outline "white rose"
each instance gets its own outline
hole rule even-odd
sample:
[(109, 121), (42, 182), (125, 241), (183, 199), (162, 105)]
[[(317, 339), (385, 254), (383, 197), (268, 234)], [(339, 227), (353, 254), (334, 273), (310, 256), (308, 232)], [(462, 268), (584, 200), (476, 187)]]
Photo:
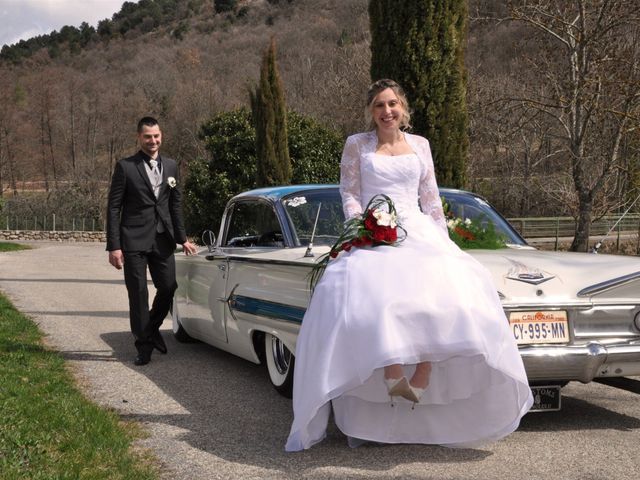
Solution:
[(390, 226), (393, 220), (393, 219), (392, 215), (386, 212), (379, 209), (378, 209), (374, 211), (373, 215), (376, 219), (377, 221), (376, 223), (381, 226)]
[(390, 227), (395, 228), (397, 225), (397, 216), (395, 213), (392, 213), (390, 214), (391, 218), (390, 223)]
[(170, 188), (172, 188), (176, 187), (177, 183), (176, 179), (173, 177), (168, 177), (167, 179), (167, 183)]

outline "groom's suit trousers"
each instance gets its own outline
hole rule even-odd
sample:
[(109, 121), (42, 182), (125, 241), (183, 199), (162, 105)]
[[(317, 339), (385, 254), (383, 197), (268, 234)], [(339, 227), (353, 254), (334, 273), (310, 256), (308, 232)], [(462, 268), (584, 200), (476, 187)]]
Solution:
[[(135, 345), (139, 353), (150, 354), (153, 349), (152, 336), (156, 334), (171, 307), (174, 293), (177, 288), (175, 269), (174, 244), (172, 239), (165, 233), (157, 233), (152, 248), (147, 251), (124, 251), (124, 276), (129, 298), (130, 320), (131, 330), (135, 339)], [(147, 267), (156, 290), (156, 294), (150, 310), (148, 300)]]

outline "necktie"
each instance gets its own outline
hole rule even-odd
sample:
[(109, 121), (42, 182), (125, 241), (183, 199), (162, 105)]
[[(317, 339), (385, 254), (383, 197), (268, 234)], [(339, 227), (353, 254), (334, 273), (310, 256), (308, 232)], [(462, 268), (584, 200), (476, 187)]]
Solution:
[(159, 189), (162, 180), (160, 172), (158, 166), (157, 160), (152, 159), (148, 162), (151, 168), (151, 174), (154, 193), (156, 197), (158, 197)]
[[(154, 194), (157, 199), (159, 195), (160, 187), (162, 182), (162, 178), (159, 169), (157, 160), (152, 159), (148, 162), (151, 168), (151, 178), (153, 189)], [(156, 230), (159, 234), (165, 231), (164, 226), (161, 220), (157, 217)]]

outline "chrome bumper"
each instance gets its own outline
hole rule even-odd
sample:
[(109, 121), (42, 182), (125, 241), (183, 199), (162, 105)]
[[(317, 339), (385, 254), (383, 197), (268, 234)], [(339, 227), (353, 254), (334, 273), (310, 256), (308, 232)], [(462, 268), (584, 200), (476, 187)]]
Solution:
[(605, 345), (598, 342), (590, 342), (584, 345), (552, 346), (524, 346), (519, 348), (529, 381), (544, 381), (549, 380), (591, 382), (594, 378), (607, 377), (635, 376), (640, 375), (640, 342), (631, 342)]

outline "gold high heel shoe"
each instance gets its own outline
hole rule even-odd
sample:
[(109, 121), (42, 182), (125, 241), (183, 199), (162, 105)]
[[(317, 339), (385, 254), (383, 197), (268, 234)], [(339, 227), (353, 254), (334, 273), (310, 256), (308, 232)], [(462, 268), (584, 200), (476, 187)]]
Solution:
[(409, 383), (409, 389), (407, 395), (401, 395), (406, 399), (413, 402), (412, 409), (415, 409), (415, 405), (420, 402), (420, 400), (426, 389), (426, 387), (422, 388), (411, 386)]
[[(432, 364), (429, 362), (422, 362), (423, 369), (426, 368), (427, 377), (425, 386), (421, 388), (412, 386), (409, 382), (408, 394), (402, 396), (406, 399), (413, 402), (412, 409), (415, 409), (415, 405), (418, 404), (430, 382), (431, 373), (432, 369)], [(417, 365), (416, 370), (419, 369)]]
[(407, 379), (404, 375), (403, 377), (397, 379), (391, 378), (385, 378), (384, 380), (387, 387), (388, 392), (390, 399), (391, 406), (394, 406), (393, 399), (394, 396), (401, 396), (405, 398), (411, 388)]

